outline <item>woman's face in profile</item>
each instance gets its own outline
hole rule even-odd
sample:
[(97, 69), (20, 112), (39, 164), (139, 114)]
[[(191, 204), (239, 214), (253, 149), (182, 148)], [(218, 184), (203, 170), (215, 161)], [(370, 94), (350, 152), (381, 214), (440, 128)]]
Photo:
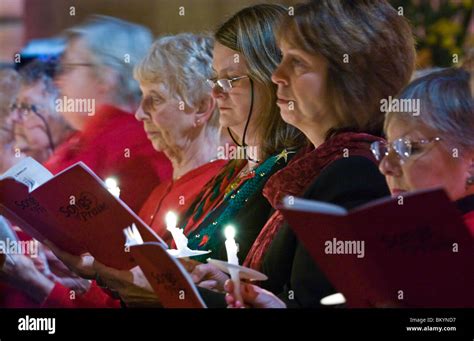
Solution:
[[(232, 82), (232, 88), (227, 93), (217, 86), (213, 88), (212, 95), (216, 100), (219, 110), (219, 121), (222, 127), (227, 128), (232, 128), (240, 137), (242, 136), (249, 113), (251, 104), (251, 84), (248, 76)], [(242, 54), (216, 42), (214, 47), (213, 60), (214, 80), (223, 79), (231, 79), (249, 75), (249, 71), (246, 63), (245, 58)], [(253, 114), (248, 128), (251, 135), (254, 131), (253, 123), (258, 115), (259, 108), (261, 108), (261, 98), (258, 86), (254, 83), (254, 99)]]
[(323, 90), (326, 83), (327, 67), (327, 63), (324, 58), (310, 54), (299, 48), (293, 46), (282, 40), (279, 45), (282, 53), (282, 59), (280, 64), (274, 72), (272, 78), (273, 82), (278, 85), (277, 95), (278, 99), (277, 103), (279, 107), (283, 120), (301, 130), (307, 134), (307, 129), (314, 129), (313, 127), (318, 124), (327, 124), (326, 122), (331, 121), (329, 116), (326, 116), (323, 109)]
[[(404, 192), (440, 187), (444, 188), (452, 200), (457, 200), (469, 194), (474, 190), (466, 188), (466, 180), (474, 170), (473, 164), (474, 160), (474, 153), (461, 150), (449, 144), (439, 133), (419, 124), (412, 123), (393, 117), (387, 128), (387, 142), (391, 143), (400, 138), (406, 138), (411, 141), (413, 146), (411, 156), (403, 161), (393, 149), (380, 163), (380, 171), (385, 175), (387, 183), (393, 196), (397, 196)], [(441, 137), (440, 141), (422, 144), (416, 142), (422, 140), (429, 141), (437, 137)]]
[(136, 119), (143, 122), (145, 131), (149, 140), (151, 141), (155, 150), (164, 152), (169, 156), (173, 154), (187, 142), (190, 135), (195, 128), (194, 121), (194, 116), (183, 103), (172, 97), (161, 82), (160, 84), (141, 84), (140, 86), (143, 96), (141, 104), (135, 115)]

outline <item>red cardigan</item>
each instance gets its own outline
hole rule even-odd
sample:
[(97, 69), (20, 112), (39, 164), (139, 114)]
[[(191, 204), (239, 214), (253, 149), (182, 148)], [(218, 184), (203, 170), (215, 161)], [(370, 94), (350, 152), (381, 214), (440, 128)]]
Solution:
[(105, 105), (97, 110), (96, 115), (91, 117), (83, 131), (73, 134), (67, 141), (60, 145), (53, 155), (43, 164), (53, 173), (57, 173), (77, 162), (82, 161), (104, 180), (108, 177), (115, 177), (121, 190), (120, 197), (137, 213), (153, 188), (162, 182), (171, 178), (172, 172), (172, 167), (170, 162), (163, 153), (155, 151), (151, 143), (147, 138), (142, 126), (131, 114), (109, 105)]

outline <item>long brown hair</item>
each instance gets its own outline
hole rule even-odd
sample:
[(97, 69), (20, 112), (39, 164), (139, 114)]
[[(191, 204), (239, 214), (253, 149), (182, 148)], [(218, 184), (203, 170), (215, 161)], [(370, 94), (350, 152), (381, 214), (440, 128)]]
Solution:
[(263, 105), (257, 119), (257, 135), (259, 139), (261, 158), (265, 158), (286, 148), (297, 148), (303, 145), (306, 140), (304, 136), (300, 131), (284, 122), (280, 115), (280, 111), (276, 103), (277, 98), (276, 94), (277, 86), (272, 82), (271, 77), (273, 72), (281, 61), (281, 53), (277, 46), (274, 31), (288, 12), (285, 6), (273, 4), (261, 4), (242, 9), (218, 28), (215, 33), (215, 40), (225, 46), (240, 53), (245, 57), (249, 70), (249, 75), (262, 93)]
[(360, 0), (356, 1), (340, 0), (319, 0), (297, 6), (294, 11), (294, 16), (288, 16), (277, 32), (277, 41), (284, 41), (311, 54), (324, 57), (328, 63), (327, 80), (325, 86), (325, 101), (324, 106), (339, 122), (328, 132), (327, 137), (338, 131), (349, 130), (381, 134), (384, 116), (381, 110), (381, 100), (390, 96), (396, 96), (409, 81), (415, 66), (415, 52), (413, 35), (407, 20), (402, 16), (385, 0)]

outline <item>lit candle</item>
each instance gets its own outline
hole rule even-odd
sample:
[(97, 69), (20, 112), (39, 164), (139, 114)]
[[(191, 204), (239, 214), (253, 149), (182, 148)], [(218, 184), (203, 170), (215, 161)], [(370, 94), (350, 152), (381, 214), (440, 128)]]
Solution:
[[(232, 225), (229, 225), (225, 228), (224, 232), (226, 239), (225, 244), (227, 255), (227, 259), (229, 264), (237, 266), (239, 265), (239, 261), (237, 256), (238, 250), (238, 246), (235, 241), (235, 229)], [(235, 268), (230, 267), (228, 270), (232, 281), (234, 284), (234, 292), (235, 298), (239, 301), (243, 303), (243, 300), (241, 295), (240, 286), (240, 270)]]
[(232, 225), (228, 225), (225, 229), (224, 233), (226, 238), (225, 244), (227, 255), (228, 264), (229, 263), (235, 265), (239, 265), (238, 257), (237, 256), (238, 250), (238, 246), (235, 241), (235, 229)]
[(167, 230), (171, 232), (173, 238), (176, 245), (178, 251), (183, 250), (187, 248), (188, 239), (186, 238), (182, 229), (176, 227), (177, 223), (177, 215), (170, 211), (166, 215), (165, 219), (167, 227)]
[(120, 194), (120, 189), (118, 186), (116, 179), (112, 178), (107, 178), (105, 181), (106, 186), (109, 192), (113, 194), (115, 197), (119, 198)]

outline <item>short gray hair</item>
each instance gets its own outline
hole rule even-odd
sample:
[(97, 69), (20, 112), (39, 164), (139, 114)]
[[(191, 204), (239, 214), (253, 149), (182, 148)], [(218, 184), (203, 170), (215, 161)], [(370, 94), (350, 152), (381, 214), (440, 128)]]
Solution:
[[(164, 36), (155, 41), (145, 57), (136, 67), (134, 73), (136, 79), (141, 83), (157, 84), (162, 83), (170, 94), (178, 101), (184, 101), (186, 105), (192, 108), (198, 108), (199, 104), (206, 98), (211, 96), (211, 88), (207, 85), (206, 80), (212, 77), (213, 73), (212, 66), (212, 59), (213, 39), (206, 35), (200, 35), (188, 33), (183, 33), (176, 35)], [(216, 108), (207, 125), (217, 128), (219, 127), (218, 118), (218, 112)]]
[(133, 69), (137, 62), (143, 58), (152, 42), (153, 37), (149, 29), (143, 26), (112, 17), (97, 15), (93, 15), (86, 20), (83, 24), (70, 28), (65, 31), (66, 39), (71, 40), (77, 38), (84, 39), (87, 46), (99, 65), (107, 66), (115, 70), (120, 78), (120, 81), (115, 98), (118, 103), (123, 104), (138, 103), (140, 96), (139, 86), (133, 77)]
[(398, 99), (419, 99), (420, 103), (420, 109), (419, 116), (409, 112), (392, 112), (388, 113), (385, 121), (385, 131), (386, 131), (392, 117), (399, 117), (403, 119), (417, 121), (423, 125), (440, 133), (444, 139), (455, 145), (468, 150), (474, 150), (474, 106), (473, 97), (470, 90), (470, 77), (469, 72), (461, 68), (451, 68), (440, 71), (431, 73), (412, 82), (399, 94)]

